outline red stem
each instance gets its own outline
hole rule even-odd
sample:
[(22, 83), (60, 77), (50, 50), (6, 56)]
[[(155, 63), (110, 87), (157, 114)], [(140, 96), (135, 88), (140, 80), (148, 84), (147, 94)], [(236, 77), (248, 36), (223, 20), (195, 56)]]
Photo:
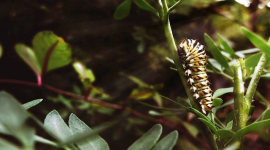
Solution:
[(43, 65), (42, 70), (42, 77), (44, 77), (47, 71), (47, 69), (49, 61), (51, 54), (52, 53), (54, 49), (57, 45), (59, 42), (60, 41), (56, 41), (49, 49), (46, 54)]
[[(134, 115), (143, 119), (157, 123), (159, 123), (172, 129), (178, 130), (179, 134), (182, 138), (185, 138), (197, 145), (199, 145), (207, 149), (209, 149), (209, 148), (208, 144), (201, 140), (192, 136), (183, 126), (179, 126), (179, 124), (174, 124), (174, 123), (167, 120), (161, 119), (157, 119), (141, 113), (128, 107), (124, 107), (119, 105), (106, 102), (98, 100), (98, 99), (87, 97), (80, 95), (79, 95), (53, 87), (49, 85), (43, 84), (42, 87), (55, 92), (58, 93), (75, 98), (80, 99), (86, 100), (87, 101), (96, 103), (106, 107), (108, 107), (120, 110), (127, 110)], [(37, 87), (39, 87), (41, 86), (37, 83), (30, 82), (26, 81), (17, 80), (7, 79), (0, 79), (0, 83), (11, 83), (25, 85)]]

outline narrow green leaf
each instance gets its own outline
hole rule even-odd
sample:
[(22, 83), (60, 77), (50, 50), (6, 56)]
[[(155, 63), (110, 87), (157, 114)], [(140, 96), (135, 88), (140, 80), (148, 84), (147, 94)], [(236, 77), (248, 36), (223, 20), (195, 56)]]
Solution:
[(188, 109), (199, 117), (200, 117), (206, 120), (209, 120), (206, 116), (199, 111), (191, 107), (188, 108)]
[(269, 57), (270, 55), (270, 45), (267, 44), (267, 40), (266, 42), (263, 38), (256, 34), (244, 27), (240, 28), (242, 29), (242, 31), (244, 34), (254, 46), (258, 48), (263, 52), (267, 54)]
[(228, 87), (230, 88), (222, 88), (215, 91), (213, 95), (213, 98), (216, 98), (224, 94), (228, 93), (232, 93), (233, 91), (233, 87)]
[(220, 137), (222, 139), (228, 138), (229, 137), (233, 137), (235, 134), (236, 133), (231, 130), (223, 129), (219, 129), (221, 130), (217, 130), (216, 135)]
[(253, 67), (257, 66), (258, 63), (261, 57), (262, 53), (258, 53), (250, 56), (245, 59), (245, 63), (246, 69), (255, 68)]
[(158, 140), (162, 132), (162, 126), (160, 124), (156, 124), (141, 137), (132, 144), (127, 150), (150, 150)]
[[(72, 54), (70, 46), (60, 37), (59, 37), (52, 32), (50, 31), (42, 31), (35, 35), (35, 36), (32, 42), (33, 48), (34, 51), (41, 67), (44, 68), (46, 64), (43, 62), (47, 63), (47, 70), (45, 71), (48, 71), (62, 67), (69, 64), (71, 61), (71, 54)], [(47, 61), (49, 62), (44, 61), (46, 57), (49, 57)]]
[(0, 149), (3, 150), (20, 150), (22, 149), (18, 147), (12, 143), (4, 139), (0, 138)]
[(89, 88), (90, 85), (95, 81), (95, 77), (93, 72), (92, 70), (87, 68), (81, 63), (77, 61), (78, 62), (74, 62), (73, 65), (73, 67), (78, 74), (80, 79), (83, 84), (85, 88)]
[(48, 132), (52, 135), (59, 141), (63, 143), (65, 143), (72, 135), (72, 134), (69, 128), (59, 114), (55, 109), (48, 114), (47, 115), (44, 121), (44, 126)]
[(234, 51), (230, 46), (221, 35), (217, 34), (217, 36), (219, 40), (220, 41), (222, 46), (223, 46), (224, 50), (225, 51), (230, 54), (230, 55), (233, 59), (235, 55)]
[(237, 141), (236, 142), (230, 145), (223, 150), (234, 150), (239, 149), (240, 143), (241, 142)]
[(35, 53), (31, 48), (26, 46), (27, 45), (21, 44), (16, 44), (15, 47), (15, 49), (17, 53), (30, 67), (35, 73), (35, 74), (40, 75), (41, 73), (41, 67), (39, 62)]
[(142, 9), (155, 13), (156, 13), (155, 7), (154, 9), (149, 3), (144, 0), (134, 0), (134, 3), (139, 7)]
[(269, 126), (270, 124), (270, 119), (265, 119), (267, 120), (264, 120), (257, 122), (251, 124), (237, 131), (234, 137), (233, 136), (233, 140), (238, 138), (241, 137), (242, 137), (247, 134), (255, 131), (263, 127)]
[(26, 103), (22, 105), (25, 109), (28, 109), (34, 106), (35, 106), (40, 103), (43, 99), (36, 99), (38, 100), (34, 100)]
[(201, 118), (197, 118), (201, 121), (212, 130), (210, 131), (214, 131), (212, 132), (215, 133), (217, 132), (217, 129), (214, 124), (207, 119), (208, 120)]
[(224, 101), (220, 98), (214, 98), (213, 102), (213, 106), (216, 107), (222, 104), (223, 102)]
[(204, 35), (205, 41), (208, 47), (208, 49), (215, 59), (216, 60), (228, 71), (231, 73), (232, 73), (232, 71), (228, 63), (217, 47), (209, 36), (205, 33)]
[[(76, 142), (76, 145), (82, 150), (109, 150), (109, 147), (106, 141), (97, 134), (92, 134), (90, 137), (86, 138), (83, 140)], [(88, 132), (94, 131), (76, 116), (77, 115), (71, 114), (69, 118), (69, 126), (73, 135), (80, 136)]]
[(131, 4), (131, 0), (126, 0), (120, 4), (117, 8), (114, 13), (114, 18), (117, 19), (122, 19), (129, 15)]
[(152, 150), (171, 150), (174, 146), (175, 145), (178, 138), (178, 132), (176, 131), (174, 131), (170, 133), (157, 143)]

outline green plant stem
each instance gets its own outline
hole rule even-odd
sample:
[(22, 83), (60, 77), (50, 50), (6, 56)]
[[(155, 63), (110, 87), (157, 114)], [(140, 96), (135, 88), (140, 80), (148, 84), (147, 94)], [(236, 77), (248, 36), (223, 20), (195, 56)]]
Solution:
[[(242, 69), (239, 61), (237, 61), (234, 67), (234, 112), (233, 129), (235, 132), (242, 128), (246, 126), (246, 123), (248, 118), (248, 114), (250, 106), (248, 102), (245, 101), (244, 96), (244, 92), (245, 90), (243, 78)], [(238, 139), (235, 141), (242, 143), (242, 138)]]
[[(163, 25), (167, 42), (173, 58), (174, 63), (178, 72), (180, 78), (182, 82), (187, 94), (192, 106), (198, 110), (200, 110), (198, 106), (198, 105), (193, 98), (191, 91), (189, 90), (189, 86), (186, 81), (186, 79), (184, 75), (184, 70), (178, 56), (177, 51), (177, 47), (174, 40), (173, 35), (170, 24), (169, 19), (169, 11), (166, 0), (159, 0), (159, 15)], [(204, 134), (207, 140), (209, 145), (212, 150), (218, 150), (218, 148), (215, 141), (213, 136), (210, 130), (206, 125), (202, 124), (201, 123), (201, 127)]]

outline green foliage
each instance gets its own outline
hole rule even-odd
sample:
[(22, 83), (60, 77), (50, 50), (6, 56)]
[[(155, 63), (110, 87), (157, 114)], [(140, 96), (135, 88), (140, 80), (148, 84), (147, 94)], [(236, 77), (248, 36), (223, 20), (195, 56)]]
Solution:
[(155, 8), (152, 7), (149, 3), (144, 0), (134, 0), (134, 2), (139, 8), (155, 13), (156, 12)]
[(129, 15), (131, 4), (131, 0), (124, 0), (124, 2), (123, 2), (119, 5), (115, 11), (113, 16), (114, 16), (115, 19), (122, 19)]
[(233, 91), (233, 87), (229, 87), (231, 88), (221, 88), (215, 91), (213, 95), (213, 98), (216, 98), (224, 94), (228, 93), (232, 93)]

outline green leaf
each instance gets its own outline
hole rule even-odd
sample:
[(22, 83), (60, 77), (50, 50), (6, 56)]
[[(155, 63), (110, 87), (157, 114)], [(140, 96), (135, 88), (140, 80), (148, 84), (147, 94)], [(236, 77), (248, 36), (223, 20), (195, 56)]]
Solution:
[(82, 63), (78, 62), (74, 62), (73, 65), (73, 67), (75, 70), (79, 75), (79, 77), (81, 81), (85, 86), (85, 88), (89, 88), (90, 85), (95, 81), (95, 77), (94, 74), (91, 69), (86, 68)]
[(233, 121), (230, 121), (230, 123), (229, 121), (224, 129), (231, 130), (233, 125)]
[(268, 120), (264, 120), (257, 122), (253, 123), (237, 131), (235, 135), (232, 140), (233, 141), (235, 139), (242, 137), (247, 134), (255, 131), (263, 127), (269, 126), (270, 124), (270, 119), (266, 119)]
[[(95, 134), (93, 133), (90, 137), (86, 138), (83, 140), (76, 142), (76, 145), (82, 150), (109, 150), (109, 147), (106, 141), (97, 134)], [(88, 132), (94, 131), (89, 127), (75, 115), (73, 114), (71, 114), (69, 118), (69, 126), (73, 135), (80, 136)]]
[(42, 102), (43, 99), (36, 99), (38, 100), (34, 100), (26, 103), (22, 105), (25, 109), (28, 109), (35, 106), (41, 102)]
[(158, 140), (162, 132), (162, 126), (160, 124), (156, 124), (141, 137), (132, 144), (127, 150), (150, 150)]
[(224, 149), (225, 150), (234, 150), (239, 149), (240, 143), (241, 142), (237, 141), (235, 142)]
[(0, 138), (0, 149), (3, 150), (21, 150), (21, 148), (19, 148), (15, 145), (12, 143), (11, 143), (8, 141), (4, 139)]
[(15, 49), (17, 53), (30, 67), (35, 73), (35, 74), (40, 76), (41, 74), (41, 66), (34, 51), (29, 47), (25, 46), (27, 45), (21, 44), (16, 44)]
[(252, 55), (249, 57), (245, 59), (245, 63), (246, 69), (255, 68), (255, 65), (256, 67), (262, 55), (262, 53), (258, 53), (253, 55)]
[(230, 88), (222, 88), (215, 91), (213, 95), (213, 98), (216, 98), (224, 94), (228, 93), (232, 93), (233, 91), (233, 87), (228, 87)]
[(152, 150), (171, 150), (174, 146), (175, 145), (178, 138), (178, 132), (176, 131), (174, 131), (170, 133), (157, 143)]
[(216, 133), (217, 131), (217, 129), (214, 124), (207, 119), (207, 120), (203, 118), (197, 118), (201, 121), (213, 131), (213, 133)]
[(216, 135), (220, 137), (221, 139), (225, 139), (229, 137), (233, 137), (235, 134), (232, 130), (222, 129), (218, 130), (217, 129)]
[[(47, 67), (46, 71), (50, 71), (69, 64), (71, 61), (71, 54), (72, 54), (70, 46), (60, 37), (59, 37), (52, 32), (50, 31), (44, 31), (37, 34), (36, 34), (32, 42), (33, 48), (40, 65), (43, 69), (47, 66)], [(49, 59), (47, 60), (45, 62), (45, 59)], [(47, 64), (44, 64), (44, 62), (47, 63)]]
[[(211, 66), (211, 68), (216, 69), (221, 72), (223, 72), (222, 66), (214, 59), (209, 58), (208, 60), (209, 64), (211, 64), (210, 68)], [(216, 72), (215, 69), (214, 71)], [(207, 64), (207, 66), (208, 66), (208, 65)]]
[(216, 107), (222, 104), (223, 102), (224, 101), (220, 98), (214, 98), (213, 102), (213, 106)]
[(65, 143), (72, 135), (72, 134), (69, 128), (59, 114), (55, 109), (48, 114), (47, 115), (44, 121), (44, 126), (48, 132), (52, 135), (59, 141), (63, 143)]
[(131, 0), (126, 0), (120, 4), (117, 8), (114, 13), (114, 18), (117, 19), (122, 19), (129, 15), (131, 4)]
[(183, 125), (193, 137), (197, 137), (198, 133), (199, 133), (199, 129), (197, 127), (190, 123), (183, 121), (179, 121), (182, 123), (180, 124), (184, 124)]
[(241, 27), (242, 31), (244, 34), (254, 46), (258, 48), (263, 52), (267, 54), (269, 57), (270, 55), (270, 45), (268, 45), (266, 41), (263, 38), (256, 34), (246, 28), (242, 27), (242, 29)]
[(232, 73), (232, 71), (228, 63), (217, 47), (209, 36), (205, 33), (204, 35), (205, 41), (208, 47), (208, 49), (215, 59), (216, 60), (228, 71), (231, 73)]
[(220, 41), (222, 46), (223, 46), (224, 50), (225, 51), (230, 54), (231, 57), (233, 58), (235, 55), (234, 51), (230, 46), (221, 35), (217, 34), (217, 36), (219, 40)]
[(268, 109), (265, 111), (264, 118), (262, 119), (267, 120), (265, 119), (270, 119), (270, 109)]
[(206, 116), (199, 111), (191, 107), (188, 108), (188, 109), (199, 117), (205, 119), (205, 120), (209, 120)]
[(140, 8), (151, 12), (156, 13), (155, 7), (154, 9), (149, 3), (144, 0), (134, 0), (134, 3)]

